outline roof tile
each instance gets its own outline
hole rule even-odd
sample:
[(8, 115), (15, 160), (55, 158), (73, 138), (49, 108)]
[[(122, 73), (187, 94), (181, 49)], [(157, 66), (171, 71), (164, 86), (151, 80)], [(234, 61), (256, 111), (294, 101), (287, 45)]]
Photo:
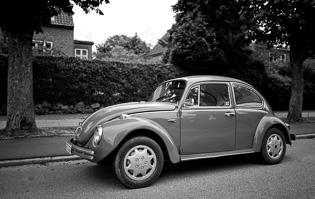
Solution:
[(73, 19), (71, 14), (67, 14), (62, 12), (63, 13), (61, 13), (57, 16), (52, 17), (51, 20), (51, 24), (55, 25), (59, 25), (66, 26), (74, 27)]

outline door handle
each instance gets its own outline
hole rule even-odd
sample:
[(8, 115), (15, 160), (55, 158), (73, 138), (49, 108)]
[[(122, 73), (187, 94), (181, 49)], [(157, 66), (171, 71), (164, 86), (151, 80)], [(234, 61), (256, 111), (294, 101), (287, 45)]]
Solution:
[(234, 116), (235, 116), (235, 112), (226, 112), (228, 113), (224, 113), (224, 115), (229, 117)]
[(171, 122), (176, 123), (176, 119), (169, 119), (168, 122)]

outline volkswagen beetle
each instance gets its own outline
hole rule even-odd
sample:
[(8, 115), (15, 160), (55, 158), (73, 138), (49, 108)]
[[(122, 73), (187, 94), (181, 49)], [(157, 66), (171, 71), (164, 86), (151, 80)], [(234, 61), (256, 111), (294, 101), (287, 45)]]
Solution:
[(115, 174), (122, 184), (130, 188), (138, 188), (148, 186), (157, 180), (162, 170), (165, 160), (175, 163), (183, 161), (252, 153), (257, 153), (266, 164), (276, 164), (281, 162), (286, 152), (286, 144), (291, 144), (295, 137), (290, 131), (289, 125), (285, 123), (275, 115), (264, 97), (249, 84), (234, 78), (215, 76), (188, 76), (163, 82), (153, 92), (147, 102), (141, 102), (127, 103), (106, 107), (90, 115), (77, 127), (75, 137), (66, 142), (66, 149), (70, 154), (74, 154), (95, 163), (110, 163)]

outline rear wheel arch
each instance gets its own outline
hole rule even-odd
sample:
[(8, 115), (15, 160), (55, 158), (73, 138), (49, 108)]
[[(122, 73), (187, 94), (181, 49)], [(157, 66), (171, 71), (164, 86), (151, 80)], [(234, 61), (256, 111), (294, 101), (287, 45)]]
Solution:
[(287, 130), (283, 125), (279, 124), (275, 124), (271, 126), (271, 128), (270, 126), (268, 130), (272, 128), (279, 129), (281, 131), (285, 138), (285, 140), (287, 144), (291, 144), (291, 139), (289, 138), (289, 134)]
[[(287, 144), (291, 144), (291, 141), (288, 134), (286, 129), (283, 125), (279, 124), (275, 124), (271, 125), (261, 136), (262, 138), (261, 141), (263, 141), (262, 140), (265, 136), (266, 133), (271, 129), (277, 129), (281, 131), (284, 137)], [(260, 142), (259, 141), (259, 146), (257, 151), (255, 152), (260, 152), (261, 150), (261, 145), (262, 147), (261, 143), (263, 142)]]
[(260, 152), (261, 150), (261, 146), (263, 139), (265, 136), (266, 132), (273, 128), (280, 130), (284, 136), (285, 140), (287, 144), (292, 144), (292, 142), (289, 136), (291, 136), (290, 135), (286, 127), (285, 128), (285, 123), (283, 123), (280, 119), (276, 118), (272, 118), (272, 120), (270, 120), (270, 117), (264, 117), (260, 122), (256, 130), (256, 131), (253, 142), (253, 150), (256, 152)]

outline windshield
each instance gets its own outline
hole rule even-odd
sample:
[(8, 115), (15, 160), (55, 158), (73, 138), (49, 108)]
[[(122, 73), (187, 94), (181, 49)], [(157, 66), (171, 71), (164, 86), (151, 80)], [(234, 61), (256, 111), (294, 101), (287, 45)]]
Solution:
[(153, 92), (148, 100), (150, 102), (163, 102), (178, 103), (180, 100), (182, 96), (185, 89), (186, 83), (186, 82), (182, 80), (178, 80), (176, 81), (172, 81), (166, 82), (162, 84)]

